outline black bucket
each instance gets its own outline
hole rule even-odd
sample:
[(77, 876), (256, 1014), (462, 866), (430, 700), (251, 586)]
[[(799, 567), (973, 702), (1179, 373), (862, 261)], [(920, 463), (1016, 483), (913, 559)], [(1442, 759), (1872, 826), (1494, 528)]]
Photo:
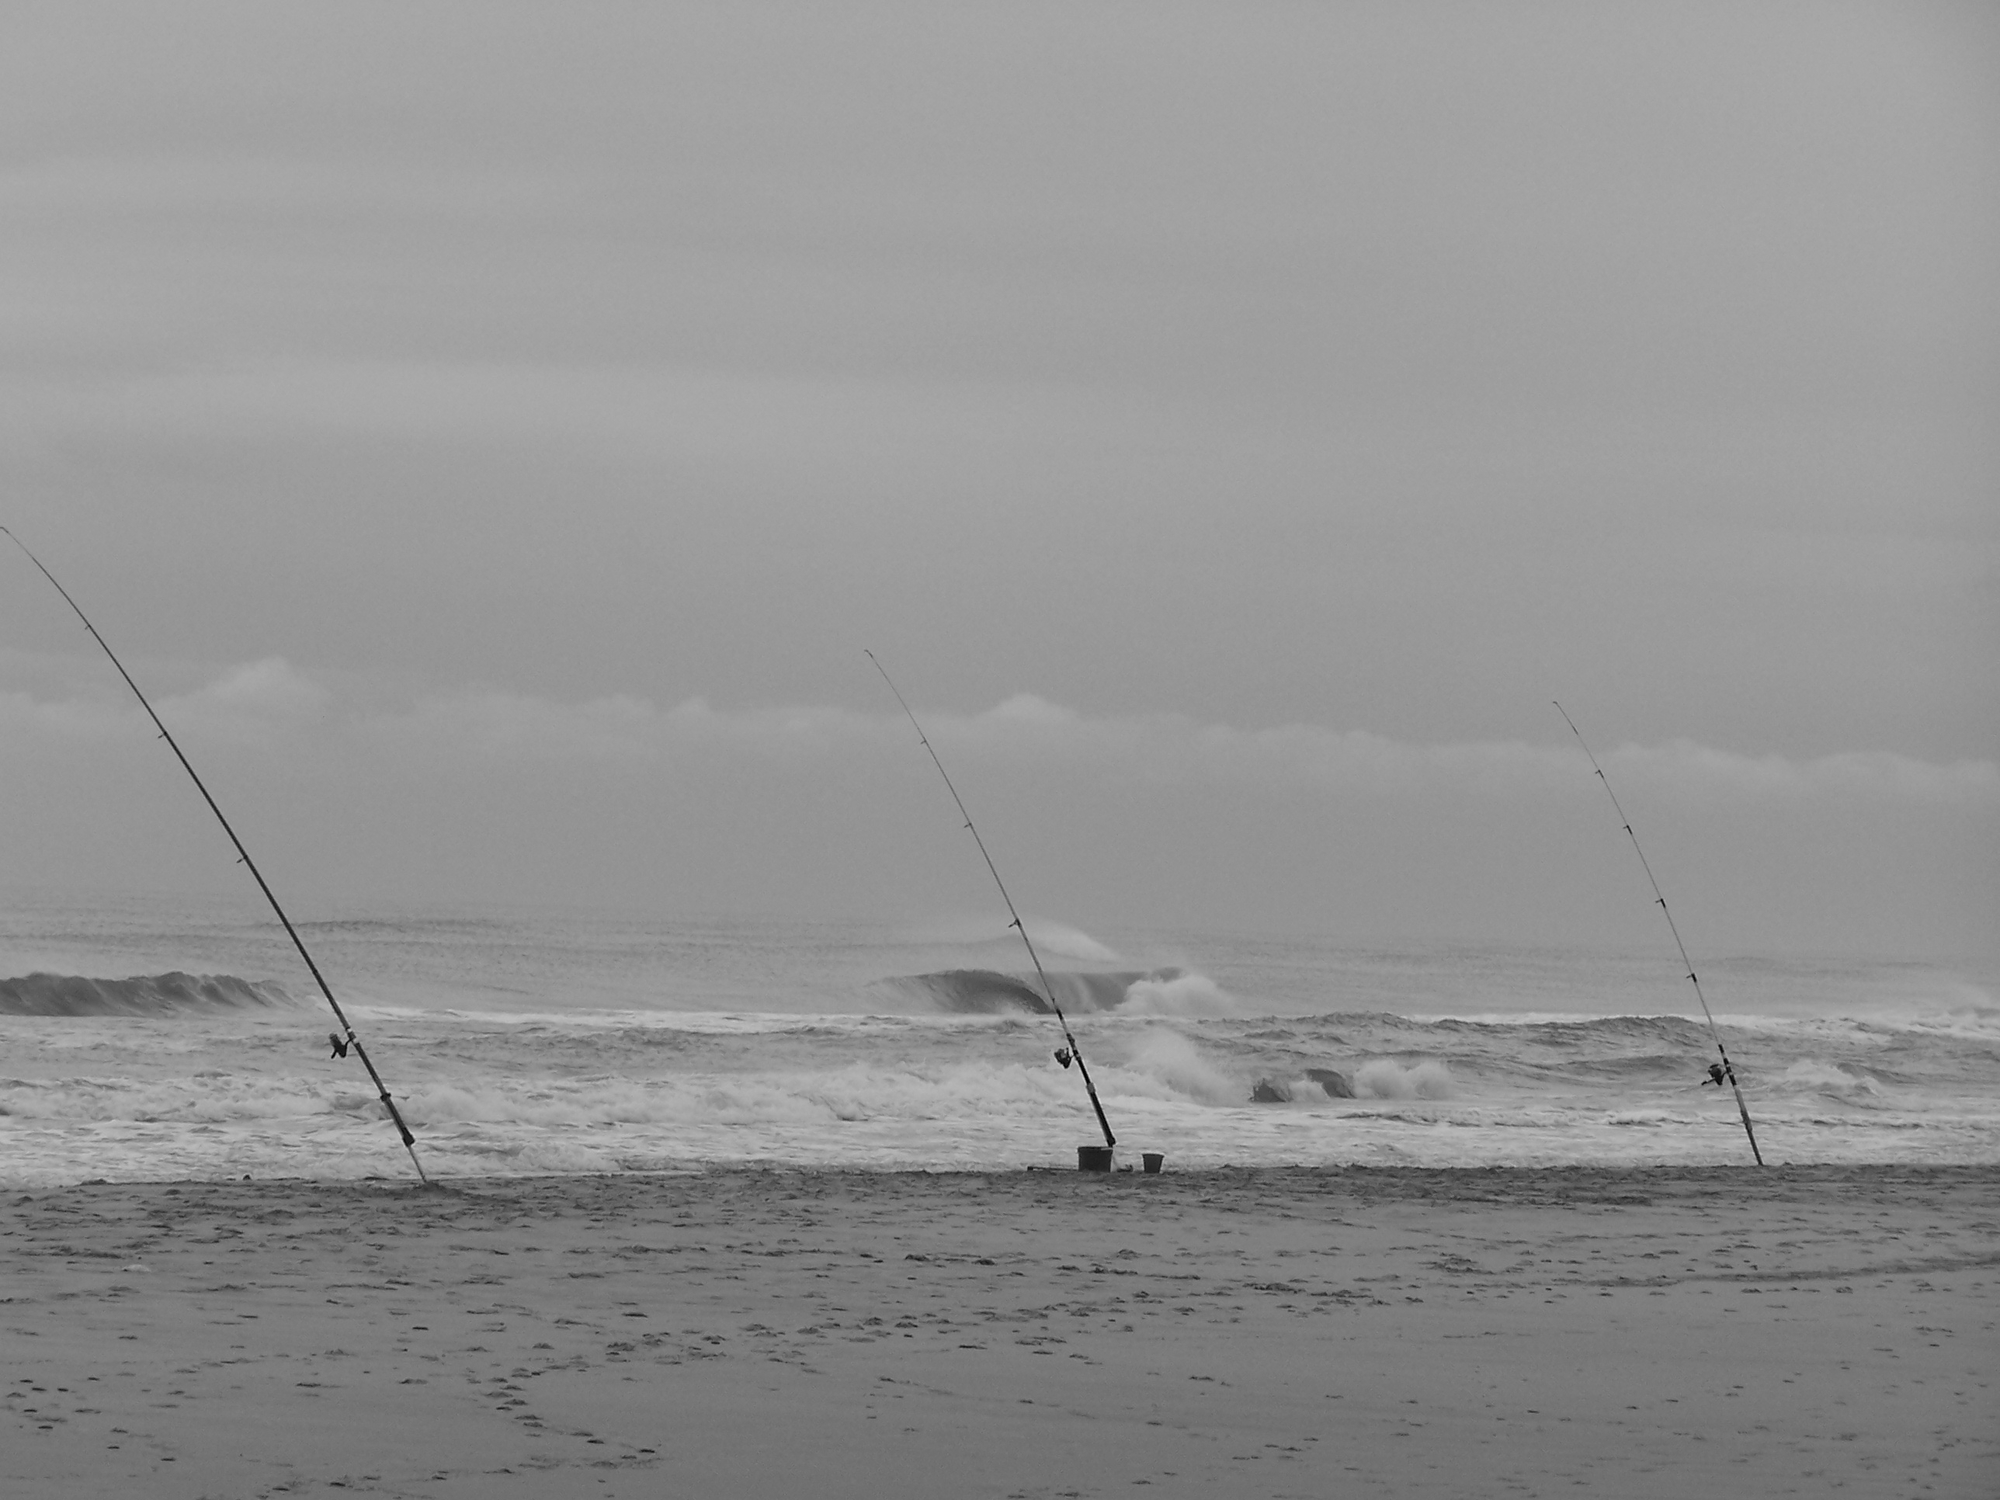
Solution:
[(1113, 1148), (1102, 1146), (1078, 1146), (1077, 1151), (1079, 1171), (1108, 1173), (1113, 1169)]
[(1152, 1152), (1142, 1153), (1143, 1171), (1148, 1174), (1157, 1174), (1161, 1172), (1164, 1160), (1164, 1153)]

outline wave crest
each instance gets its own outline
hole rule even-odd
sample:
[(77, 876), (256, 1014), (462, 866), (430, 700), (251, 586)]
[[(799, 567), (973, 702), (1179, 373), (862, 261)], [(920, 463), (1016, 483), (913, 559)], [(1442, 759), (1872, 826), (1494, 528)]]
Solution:
[(165, 1016), (293, 1006), (293, 997), (275, 981), (250, 981), (231, 975), (196, 975), (175, 971), (157, 975), (110, 979), (39, 972), (16, 978), (0, 979), (0, 1014), (19, 1016)]
[[(1046, 977), (1057, 1004), (1067, 1012), (1109, 1012), (1125, 1007), (1140, 1014), (1217, 1015), (1230, 1013), (1234, 1005), (1213, 982), (1175, 967), (1149, 971), (1051, 972)], [(882, 983), (913, 998), (925, 1000), (944, 1011), (967, 1014), (992, 1014), (1016, 1011), (1049, 1015), (1051, 1007), (1031, 977), (981, 969), (956, 969), (941, 972), (890, 978)]]

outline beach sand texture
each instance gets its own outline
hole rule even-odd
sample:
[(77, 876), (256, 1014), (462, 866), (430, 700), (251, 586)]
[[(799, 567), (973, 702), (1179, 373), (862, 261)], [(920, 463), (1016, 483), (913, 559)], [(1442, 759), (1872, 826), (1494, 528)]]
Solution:
[(1170, 1170), (1165, 1175), (822, 1173), (782, 1170), (414, 1184), (287, 1181), (82, 1186), (12, 1194), (0, 1215), (0, 1320), (6, 1328), (0, 1490), (10, 1496), (912, 1496), (1993, 1496), (2000, 1493), (2000, 1167), (1595, 1170)]

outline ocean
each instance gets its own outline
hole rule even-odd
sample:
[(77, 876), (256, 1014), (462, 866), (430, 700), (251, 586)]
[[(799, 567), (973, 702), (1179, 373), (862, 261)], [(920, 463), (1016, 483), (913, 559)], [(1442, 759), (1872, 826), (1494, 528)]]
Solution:
[[(1077, 1070), (1058, 1065), (1059, 1023), (1036, 1010), (1026, 950), (998, 920), (926, 927), (768, 919), (688, 920), (567, 910), (393, 908), (314, 913), (299, 928), (411, 1126), (432, 1177), (696, 1170), (728, 1163), (874, 1170), (1067, 1168), (1099, 1136)], [(1160, 1151), (1169, 1169), (1229, 1165), (1694, 1165), (1751, 1161), (1733, 1098), (1702, 1080), (1716, 1051), (1670, 942), (1644, 951), (1450, 945), (1354, 946), (1306, 936), (1079, 932), (1030, 924), (1119, 1141), (1120, 1163)], [(411, 1164), (356, 1060), (331, 1056), (332, 1016), (277, 924), (248, 900), (134, 897), (83, 902), (36, 897), (0, 908), (0, 1185), (26, 1187), (87, 1181), (411, 1175)], [(1769, 1163), (2000, 1162), (2000, 1011), (1994, 975), (1976, 965), (1735, 953), (1696, 962)]]

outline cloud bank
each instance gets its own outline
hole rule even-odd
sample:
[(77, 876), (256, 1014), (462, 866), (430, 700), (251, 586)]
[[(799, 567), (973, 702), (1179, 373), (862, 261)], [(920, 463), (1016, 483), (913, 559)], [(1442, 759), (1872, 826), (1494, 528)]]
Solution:
[[(801, 771), (858, 755), (914, 755), (916, 738), (902, 715), (815, 704), (719, 707), (698, 696), (666, 707), (628, 693), (568, 702), (519, 692), (471, 688), (383, 702), (336, 692), (278, 657), (227, 668), (187, 691), (158, 699), (162, 718), (192, 744), (272, 749), (309, 742), (322, 752), (368, 750), (427, 764), (572, 763), (604, 768), (690, 767), (719, 761)], [(1152, 787), (1237, 787), (1379, 797), (1452, 793), (1505, 797), (1571, 790), (1590, 768), (1574, 744), (1494, 740), (1424, 743), (1306, 723), (1252, 727), (1203, 722), (1181, 714), (1092, 715), (1022, 692), (975, 714), (919, 713), (928, 735), (946, 761), (1127, 776)], [(1599, 756), (1614, 783), (1689, 802), (1735, 799), (1756, 803), (1850, 800), (1975, 808), (2000, 807), (2000, 764), (1985, 758), (1936, 763), (1889, 751), (1855, 750), (1802, 758), (1739, 751), (1677, 739), (1655, 745), (1621, 744)], [(0, 692), (0, 733), (14, 748), (114, 740), (151, 731), (140, 710), (95, 690), (59, 696), (20, 689)]]

